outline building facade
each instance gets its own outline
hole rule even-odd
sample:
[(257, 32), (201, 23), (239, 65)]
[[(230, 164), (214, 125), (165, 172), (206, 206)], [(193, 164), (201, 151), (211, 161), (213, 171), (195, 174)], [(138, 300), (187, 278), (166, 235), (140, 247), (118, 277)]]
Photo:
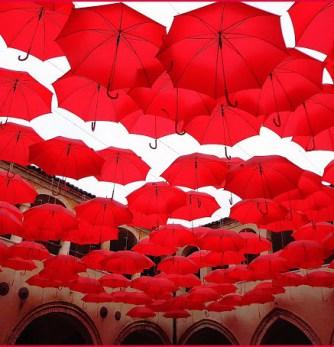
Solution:
[[(25, 280), (40, 271), (40, 265), (36, 270), (24, 272), (3, 268), (0, 274), (0, 344), (7, 344), (174, 344), (220, 344), (224, 345), (235, 344), (334, 344), (332, 317), (334, 313), (334, 293), (332, 288), (315, 288), (307, 286), (289, 287), (286, 292), (275, 296), (275, 301), (267, 304), (254, 304), (238, 308), (230, 312), (216, 313), (204, 311), (191, 311), (191, 317), (179, 319), (167, 319), (158, 313), (154, 319), (132, 319), (125, 314), (132, 306), (118, 303), (86, 303), (81, 300), (83, 295), (66, 288), (42, 288), (28, 285)], [(32, 183), (39, 194), (34, 204), (53, 201), (72, 209), (77, 204), (94, 196), (62, 181), (53, 181), (52, 177), (46, 175), (38, 169), (14, 166), (13, 170)], [(139, 241), (148, 236), (147, 230), (125, 226), (120, 228), (120, 239), (115, 242), (105, 242), (101, 245), (81, 246), (68, 242), (50, 243), (46, 244), (51, 253), (58, 254), (70, 254), (80, 257), (92, 249), (100, 248), (113, 250), (131, 248)], [(238, 232), (246, 228), (269, 238), (273, 236), (264, 230), (257, 230), (254, 225), (240, 225), (226, 219), (210, 226), (223, 225)], [(22, 241), (17, 236), (7, 235), (0, 238), (9, 244)], [(254, 286), (254, 282), (244, 282), (238, 285), (241, 294)], [(185, 247), (180, 254), (188, 255), (195, 250)], [(90, 276), (98, 278), (102, 274), (96, 271), (88, 271)], [(8, 164), (1, 161), (0, 169), (7, 170)], [(202, 269), (199, 275), (202, 279), (209, 269)], [(284, 238), (272, 244), (276, 246), (281, 241), (283, 247)], [(30, 206), (19, 206), (23, 210)]]

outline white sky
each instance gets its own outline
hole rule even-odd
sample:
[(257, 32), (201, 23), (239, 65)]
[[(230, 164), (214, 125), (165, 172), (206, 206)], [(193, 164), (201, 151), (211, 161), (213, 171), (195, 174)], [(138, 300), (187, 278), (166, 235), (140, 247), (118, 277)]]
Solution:
[[(90, 123), (86, 123), (73, 114), (65, 110), (57, 108), (57, 100), (54, 94), (52, 113), (37, 118), (29, 123), (22, 120), (9, 119), (15, 122), (32, 126), (45, 140), (57, 136), (62, 136), (82, 139), (91, 147), (97, 150), (112, 146), (132, 149), (144, 159), (152, 168), (147, 178), (150, 181), (163, 180), (158, 176), (180, 155), (196, 152), (209, 153), (224, 158), (224, 146), (212, 145), (201, 146), (189, 135), (171, 135), (158, 140), (158, 150), (151, 150), (148, 145), (151, 140), (147, 137), (129, 134), (122, 125), (109, 122), (98, 122), (95, 132), (91, 131)], [(256, 155), (278, 154), (284, 156), (299, 166), (322, 175), (324, 167), (334, 158), (334, 153), (323, 151), (306, 152), (298, 145), (287, 139), (283, 139), (268, 129), (262, 128), (259, 136), (254, 137), (244, 140), (228, 150), (230, 155), (247, 159)], [(19, 62), (17, 57), (21, 52), (15, 49), (7, 48), (0, 35), (0, 67), (16, 70), (27, 71), (36, 79), (50, 90), (54, 91), (51, 84), (70, 69), (66, 59), (62, 57), (51, 59), (44, 62), (31, 56), (27, 61)], [(130, 2), (126, 4), (169, 28), (175, 15), (209, 4), (209, 2)], [(282, 30), (287, 47), (294, 47), (295, 43), (292, 24), (287, 12), (293, 2), (247, 2), (251, 5), (281, 16)], [(216, 197), (222, 208), (214, 213), (213, 217), (199, 220), (193, 225), (207, 223), (229, 215), (229, 205), (228, 198), (231, 194), (222, 189), (218, 190), (212, 187), (198, 189), (207, 192)], [(67, 179), (72, 183), (86, 190), (99, 196), (111, 196), (113, 183), (99, 182), (94, 178), (89, 177), (78, 181)], [(143, 181), (125, 186), (116, 185), (115, 198), (122, 202), (126, 202), (125, 196), (135, 189), (141, 186)], [(96, 6), (113, 2), (81, 2), (75, 3), (76, 7)], [(321, 53), (304, 49), (303, 51), (319, 60), (323, 60), (325, 56)], [(324, 79), (327, 83), (331, 82), (325, 70)], [(182, 224), (189, 225), (186, 221)]]

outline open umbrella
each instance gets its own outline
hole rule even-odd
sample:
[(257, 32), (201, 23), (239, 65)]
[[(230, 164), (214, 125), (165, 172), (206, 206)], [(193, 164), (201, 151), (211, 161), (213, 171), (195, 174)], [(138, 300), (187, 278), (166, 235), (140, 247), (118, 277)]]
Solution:
[(156, 314), (153, 310), (148, 307), (143, 306), (143, 307), (138, 306), (130, 309), (126, 314), (128, 316), (134, 318), (151, 318), (155, 316)]
[(11, 212), (10, 210), (3, 208), (0, 207), (0, 235), (6, 235), (10, 234), (19, 235), (22, 233), (22, 214), (18, 216)]
[(186, 274), (193, 273), (197, 272), (199, 267), (191, 260), (186, 257), (182, 256), (172, 256), (164, 258), (158, 265), (158, 270), (167, 274)]
[(255, 279), (270, 279), (274, 277), (279, 273), (287, 271), (289, 267), (290, 263), (283, 256), (276, 253), (271, 254), (261, 255), (256, 258), (249, 264), (249, 269), (253, 272)]
[(132, 182), (138, 181), (145, 180), (150, 167), (145, 161), (134, 152), (128, 149), (117, 148), (113, 147), (109, 147), (107, 148), (96, 152), (105, 160), (101, 172), (97, 177), (101, 181), (106, 181), (120, 184), (125, 185)]
[(131, 281), (122, 275), (120, 274), (107, 274), (98, 279), (100, 280), (98, 281), (103, 285), (101, 286), (112, 288), (125, 288), (130, 286)]
[(172, 245), (169, 245), (159, 244), (152, 242), (149, 238), (145, 238), (139, 242), (131, 249), (135, 252), (151, 256), (162, 256), (171, 255), (175, 253), (176, 253), (176, 247)]
[(102, 268), (102, 261), (106, 259), (112, 252), (108, 250), (93, 250), (81, 258), (81, 260), (88, 268), (97, 270), (101, 270)]
[[(111, 4), (111, 5), (83, 8), (73, 10), (64, 28), (58, 37), (57, 42), (64, 51), (74, 73), (90, 78), (104, 85), (107, 89), (107, 93), (112, 99), (119, 96), (112, 93), (113, 90), (138, 86), (150, 86), (161, 73), (162, 69), (155, 56), (165, 33), (165, 28), (156, 22), (122, 3)], [(76, 45), (80, 41), (80, 46)]]
[(18, 174), (13, 174), (9, 172), (0, 171), (0, 200), (13, 204), (30, 203), (34, 202), (37, 195), (36, 191), (32, 184), (25, 180)]
[(44, 245), (38, 243), (27, 241), (23, 241), (21, 242), (12, 246), (8, 248), (8, 252), (7, 253), (8, 257), (18, 257), (27, 260), (44, 260), (50, 257), (50, 253)]
[(0, 116), (20, 118), (29, 121), (41, 115), (51, 112), (51, 105), (52, 93), (28, 74), (29, 73), (2, 69), (0, 67)]
[(104, 292), (104, 289), (100, 282), (97, 279), (93, 278), (78, 276), (74, 281), (70, 283), (69, 288), (74, 291), (87, 294), (95, 294), (99, 293)]
[(0, 159), (21, 165), (25, 166), (29, 164), (29, 146), (35, 143), (43, 141), (42, 140), (39, 135), (30, 127), (8, 122), (0, 127)]
[(40, 167), (46, 172), (51, 175), (56, 175), (78, 179), (89, 176), (95, 176), (100, 174), (104, 161), (95, 151), (86, 145), (83, 141), (59, 136), (30, 146), (30, 161)]
[(194, 242), (194, 235), (190, 229), (179, 224), (170, 224), (168, 225), (160, 226), (160, 227), (151, 232), (149, 236), (151, 241), (156, 244), (163, 246), (178, 247), (182, 247), (186, 245)]
[(328, 163), (324, 169), (324, 172), (322, 177), (324, 181), (328, 182), (334, 185), (334, 161), (332, 161)]
[(193, 153), (186, 155), (180, 156), (160, 175), (163, 177), (171, 184), (187, 187), (192, 189), (196, 189), (200, 187), (207, 186), (222, 187), (227, 171), (227, 167), (226, 163), (216, 156), (200, 153)]
[(175, 17), (171, 27), (158, 56), (163, 63), (176, 87), (190, 88), (209, 95), (215, 98), (225, 95), (230, 104), (229, 93), (248, 88), (260, 87), (271, 70), (285, 55), (285, 47), (280, 29), (279, 18), (271, 14), (240, 3), (214, 3)]
[(9, 47), (19, 49), (27, 53), (24, 55), (19, 55), (18, 59), (22, 61), (26, 60), (30, 54), (44, 60), (63, 55), (62, 51), (55, 41), (55, 39), (61, 30), (68, 18), (73, 7), (72, 3), (60, 3), (56, 1), (12, 1), (14, 2), (2, 3), (0, 7), (0, 33)]

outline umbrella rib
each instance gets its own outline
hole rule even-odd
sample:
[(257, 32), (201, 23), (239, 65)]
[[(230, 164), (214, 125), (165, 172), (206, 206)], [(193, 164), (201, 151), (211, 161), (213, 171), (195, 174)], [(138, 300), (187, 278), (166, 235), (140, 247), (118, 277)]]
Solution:
[(12, 40), (8, 41), (9, 45), (11, 45), (17, 38), (26, 28), (32, 21), (33, 23), (34, 17), (31, 17), (20, 29), (16, 34), (16, 35), (13, 36)]
[(182, 16), (187, 16), (192, 17), (199, 21), (209, 30), (213, 33), (215, 34), (217, 33), (217, 29), (213, 26), (208, 23), (208, 22), (197, 16), (193, 14), (187, 13), (186, 13)]

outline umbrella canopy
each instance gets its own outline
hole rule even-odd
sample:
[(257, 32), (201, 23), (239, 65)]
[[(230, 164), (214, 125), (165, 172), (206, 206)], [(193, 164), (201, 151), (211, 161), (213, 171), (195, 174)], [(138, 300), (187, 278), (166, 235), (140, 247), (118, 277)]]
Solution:
[(181, 318), (187, 318), (191, 315), (190, 314), (187, 310), (181, 310), (183, 309), (176, 310), (177, 309), (173, 310), (169, 310), (165, 312), (163, 316), (166, 318), (178, 319)]
[(112, 288), (125, 288), (130, 286), (131, 282), (131, 281), (122, 275), (120, 274), (107, 274), (98, 279), (100, 280), (98, 281), (103, 285), (101, 286)]
[(1, 264), (4, 267), (19, 271), (31, 271), (38, 267), (37, 266), (33, 260), (29, 259), (25, 259), (18, 257), (9, 257), (5, 259), (4, 259)]
[(89, 268), (97, 270), (101, 270), (102, 268), (102, 264), (101, 264), (112, 252), (108, 250), (93, 250), (81, 258), (81, 261)]
[(119, 96), (117, 99), (111, 99), (107, 94), (107, 88), (93, 80), (84, 77), (68, 73), (53, 83), (56, 93), (58, 102), (58, 106), (71, 112), (78, 116), (86, 122), (92, 121), (92, 129), (94, 130), (96, 120), (97, 121), (108, 121), (117, 122), (126, 115), (138, 110), (138, 107), (134, 101), (122, 90), (118, 90), (117, 92)]
[(78, 276), (74, 281), (70, 283), (69, 288), (74, 291), (86, 294), (95, 294), (99, 293), (104, 292), (104, 289), (100, 282), (97, 279), (93, 278)]
[(171, 184), (187, 187), (192, 189), (196, 189), (200, 187), (207, 186), (222, 187), (227, 171), (227, 167), (226, 163), (216, 156), (200, 153), (193, 153), (186, 155), (180, 156), (160, 175), (163, 177)]
[(0, 127), (0, 159), (21, 165), (25, 166), (29, 164), (29, 146), (42, 141), (42, 138), (30, 127), (8, 122)]
[(148, 307), (143, 306), (141, 307), (137, 306), (139, 307), (134, 307), (129, 310), (126, 314), (128, 316), (132, 318), (150, 318), (155, 317), (156, 313), (151, 309)]
[(200, 218), (207, 217), (211, 217), (214, 212), (220, 208), (220, 206), (214, 197), (206, 193), (199, 192), (195, 191), (190, 191), (186, 193), (186, 201), (185, 205), (175, 210), (171, 213), (170, 218), (182, 219), (190, 221)]
[(0, 116), (20, 118), (29, 121), (41, 115), (51, 112), (51, 105), (52, 93), (42, 85), (25, 72), (19, 72), (0, 68)]
[(293, 232), (292, 237), (296, 240), (311, 240), (320, 242), (324, 240), (327, 237), (334, 234), (334, 225), (330, 223), (324, 222), (321, 222), (317, 223), (309, 223), (300, 227)]
[(176, 290), (176, 286), (174, 282), (167, 278), (163, 277), (157, 277), (143, 276), (132, 280), (131, 285), (131, 287), (140, 290), (144, 291), (146, 293), (151, 296), (154, 296), (160, 293), (168, 293), (172, 292)]
[(97, 176), (101, 171), (104, 161), (95, 151), (90, 148), (82, 141), (59, 136), (30, 146), (30, 161), (40, 167), (46, 172), (51, 175), (56, 175), (78, 179), (89, 176)]
[[(110, 97), (114, 98), (119, 96), (110, 94), (111, 90), (140, 86), (150, 86), (161, 73), (162, 69), (155, 56), (165, 34), (165, 28), (161, 25), (122, 3), (118, 3), (110, 5), (82, 8), (73, 10), (64, 28), (58, 37), (57, 42), (64, 51), (74, 73), (90, 78), (105, 86)], [(80, 47), (76, 46), (77, 42), (81, 42)]]
[(243, 198), (251, 199), (254, 198), (264, 198), (271, 199), (280, 194), (295, 188), (300, 177), (303, 171), (297, 166), (285, 158), (277, 155), (269, 155), (267, 156), (255, 156), (245, 162), (235, 165), (227, 174), (226, 179), (225, 188)]
[(181, 247), (185, 246), (194, 242), (194, 236), (191, 229), (178, 224), (172, 224), (168, 225), (163, 225), (151, 232), (149, 236), (152, 243), (164, 246), (177, 247)]
[(288, 270), (290, 264), (288, 262), (282, 255), (279, 255), (276, 253), (271, 254), (261, 255), (256, 258), (249, 264), (249, 268), (254, 274), (255, 278), (262, 279), (269, 279), (274, 277), (278, 274), (287, 270)]
[(14, 2), (2, 3), (0, 7), (0, 33), (9, 47), (19, 49), (27, 53), (23, 55), (19, 55), (18, 59), (22, 61), (26, 60), (30, 54), (42, 60), (46, 60), (55, 57), (64, 55), (62, 51), (55, 41), (55, 39), (61, 30), (68, 18), (73, 7), (72, 3), (60, 3), (56, 1), (44, 2), (46, 1), (16, 1)]
[(127, 206), (120, 203), (112, 199), (104, 198), (96, 197), (98, 198), (91, 199), (81, 203), (74, 208), (76, 212), (78, 217), (79, 218), (93, 225), (104, 226), (110, 228), (129, 223), (132, 217), (131, 212), (129, 211)]
[(186, 196), (183, 191), (164, 182), (149, 182), (144, 185), (140, 188), (134, 191), (127, 196), (128, 203), (131, 210), (135, 210), (147, 214), (168, 214), (186, 203)]
[(10, 234), (19, 235), (22, 233), (22, 214), (19, 216), (16, 215), (9, 210), (0, 207), (0, 235), (6, 235)]
[(177, 287), (186, 288), (192, 288), (192, 287), (200, 285), (201, 283), (200, 279), (195, 275), (191, 273), (187, 274), (173, 274), (171, 273), (169, 274), (162, 273), (157, 276), (160, 276), (165, 277), (174, 282)]
[(257, 254), (261, 253), (265, 251), (269, 251), (272, 249), (272, 245), (270, 241), (265, 238), (264, 238), (260, 236), (262, 235), (251, 232), (241, 232), (239, 233), (240, 237), (244, 240), (243, 248), (242, 246), (241, 252), (245, 253), (246, 254)]
[(288, 272), (286, 273), (282, 273), (272, 280), (272, 284), (283, 287), (298, 286), (306, 284), (307, 280), (304, 276), (297, 273), (292, 272)]
[(141, 273), (145, 269), (151, 268), (154, 264), (149, 258), (144, 255), (131, 251), (123, 250), (125, 251), (121, 251), (115, 252), (110, 255), (104, 260), (103, 265), (103, 269), (108, 270), (106, 271), (122, 274), (130, 274)]
[(34, 202), (37, 195), (37, 193), (35, 189), (29, 182), (24, 179), (18, 174), (12, 174), (8, 172), (0, 171), (0, 200), (13, 204), (31, 203)]
[[(285, 47), (280, 29), (279, 17), (267, 13), (240, 3), (215, 3), (183, 14), (175, 17), (171, 27), (158, 56), (165, 66), (175, 86), (193, 89), (212, 96), (215, 98), (224, 95), (228, 98), (229, 93), (243, 89), (260, 87), (270, 71), (285, 55)], [(240, 74), (243, 78), (239, 79)]]
[(151, 256), (162, 256), (171, 255), (175, 253), (176, 253), (176, 247), (172, 245), (156, 244), (158, 243), (153, 242), (149, 239), (145, 238), (137, 243), (132, 249), (135, 252)]
[(172, 256), (164, 258), (158, 265), (158, 270), (167, 274), (185, 274), (194, 273), (198, 271), (199, 267), (191, 260), (186, 257), (182, 256)]
[(7, 255), (14, 258), (16, 257), (21, 258), (27, 260), (44, 260), (50, 257), (50, 253), (44, 245), (38, 243), (27, 241), (23, 241), (10, 247), (8, 249)]
[(21, 236), (28, 240), (36, 240), (40, 241), (57, 240), (61, 239), (64, 233), (76, 227), (77, 221), (73, 212), (60, 205), (47, 203), (42, 205), (35, 206), (24, 212), (23, 228), (22, 233), (18, 236)]
[(150, 167), (144, 160), (131, 150), (112, 147), (107, 148), (96, 152), (105, 160), (100, 174), (96, 177), (101, 181), (105, 181), (117, 183), (124, 185), (133, 182), (138, 181), (145, 180), (146, 177), (150, 168)]
[(325, 168), (324, 171), (322, 178), (323, 180), (332, 184), (334, 184), (334, 160), (330, 162), (329, 162)]
[(330, 0), (329, 2), (317, 2), (295, 3), (288, 11), (292, 21), (296, 38), (296, 46), (304, 47), (325, 53), (329, 53), (333, 47), (334, 34), (331, 30), (327, 30), (331, 22), (334, 12), (333, 4)]

